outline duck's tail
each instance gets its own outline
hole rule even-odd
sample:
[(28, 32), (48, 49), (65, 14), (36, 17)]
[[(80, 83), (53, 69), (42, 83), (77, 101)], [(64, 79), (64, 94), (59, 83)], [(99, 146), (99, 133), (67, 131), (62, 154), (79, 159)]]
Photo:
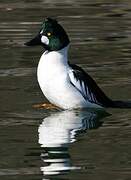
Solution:
[(131, 101), (113, 101), (112, 99), (112, 102), (109, 107), (114, 108), (131, 108)]

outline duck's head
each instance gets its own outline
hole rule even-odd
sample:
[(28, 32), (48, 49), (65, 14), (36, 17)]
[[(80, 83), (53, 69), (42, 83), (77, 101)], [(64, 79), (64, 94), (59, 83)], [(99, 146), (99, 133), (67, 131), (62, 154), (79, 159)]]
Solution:
[(70, 42), (68, 36), (62, 26), (55, 20), (51, 18), (47, 18), (43, 23), (41, 28), (37, 36), (28, 42), (24, 44), (28, 46), (42, 45), (46, 50), (51, 51), (57, 51), (67, 46), (69, 43)]

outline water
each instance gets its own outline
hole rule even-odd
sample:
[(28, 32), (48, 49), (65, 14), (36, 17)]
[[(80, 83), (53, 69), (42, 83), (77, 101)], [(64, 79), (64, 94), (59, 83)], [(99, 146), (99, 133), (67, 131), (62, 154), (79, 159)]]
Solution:
[(71, 40), (71, 44), (69, 54), (70, 61), (79, 65), (93, 77), (106, 94), (114, 99), (128, 100), (131, 99), (131, 88), (130, 90), (131, 78), (131, 40), (130, 36), (131, 32), (131, 3), (129, 0), (125, 1), (112, 1), (108, 2), (104, 1), (88, 1), (84, 0), (80, 1), (66, 0), (62, 1), (54, 0), (50, 1), (42, 0), (35, 1), (31, 0), (26, 1), (14, 0), (10, 2), (1, 0), (0, 5), (0, 46), (1, 50), (0, 55), (0, 100), (1, 98), (0, 112), (0, 179), (6, 180), (25, 179), (31, 180), (54, 179), (103, 179), (101, 180), (116, 179), (129, 180), (131, 176), (131, 145), (130, 141), (131, 129), (131, 113), (130, 109), (106, 109), (110, 116), (97, 112), (79, 111), (69, 111), (65, 112), (50, 110), (40, 110), (32, 108), (32, 105), (41, 102), (48, 102), (44, 98), (39, 88), (36, 77), (36, 69), (38, 61), (43, 51), (42, 47), (26, 48), (23, 44), (34, 36), (38, 31), (41, 23), (46, 16), (56, 17), (67, 31)]

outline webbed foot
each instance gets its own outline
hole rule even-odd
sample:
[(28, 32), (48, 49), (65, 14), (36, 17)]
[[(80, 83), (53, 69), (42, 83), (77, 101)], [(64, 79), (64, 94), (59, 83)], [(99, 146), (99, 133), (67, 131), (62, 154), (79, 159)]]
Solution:
[(50, 103), (43, 103), (41, 104), (37, 104), (33, 105), (33, 108), (46, 109), (60, 109), (60, 108)]

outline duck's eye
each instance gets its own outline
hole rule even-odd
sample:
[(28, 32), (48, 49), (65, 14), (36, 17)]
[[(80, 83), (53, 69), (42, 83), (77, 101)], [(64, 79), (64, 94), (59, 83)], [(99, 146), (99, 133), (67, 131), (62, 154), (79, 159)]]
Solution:
[(50, 36), (51, 36), (51, 32), (48, 32), (47, 35)]

